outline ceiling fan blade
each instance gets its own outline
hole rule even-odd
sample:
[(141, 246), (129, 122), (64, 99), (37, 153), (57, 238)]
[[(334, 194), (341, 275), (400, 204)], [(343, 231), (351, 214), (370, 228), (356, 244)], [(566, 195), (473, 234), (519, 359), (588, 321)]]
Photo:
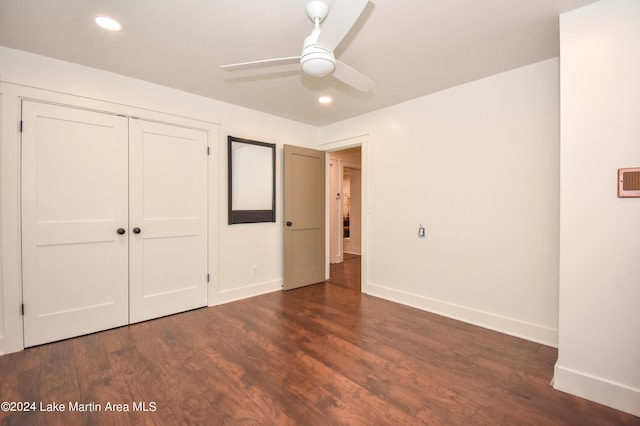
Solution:
[(323, 24), (321, 32), (315, 46), (332, 52), (337, 47), (351, 29), (363, 11), (369, 0), (336, 0), (334, 6), (332, 7), (326, 20)]
[(287, 57), (270, 59), (253, 61), (232, 64), (222, 65), (221, 68), (227, 70), (237, 70), (256, 67), (264, 66), (281, 65), (290, 63), (294, 63), (299, 61), (301, 57), (299, 56), (295, 56), (293, 57)]
[(369, 91), (375, 87), (375, 82), (363, 74), (351, 67), (339, 61), (336, 61), (336, 68), (332, 75), (343, 82), (363, 92)]

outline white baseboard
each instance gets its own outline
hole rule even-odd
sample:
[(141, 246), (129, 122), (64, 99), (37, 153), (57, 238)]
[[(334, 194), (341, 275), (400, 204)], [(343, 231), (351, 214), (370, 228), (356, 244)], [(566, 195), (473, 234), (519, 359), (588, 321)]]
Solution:
[(558, 347), (558, 330), (531, 323), (509, 318), (438, 300), (389, 288), (368, 282), (367, 289), (368, 294), (441, 315), (503, 333), (553, 347)]
[(553, 385), (555, 389), (581, 397), (595, 402), (636, 416), (640, 416), (640, 390), (631, 388), (617, 383), (615, 383), (564, 367), (556, 363), (554, 371), (554, 380)]
[(283, 284), (281, 280), (272, 281), (254, 284), (236, 289), (224, 291), (220, 291), (218, 294), (218, 304), (223, 304), (271, 292), (282, 290), (282, 286)]

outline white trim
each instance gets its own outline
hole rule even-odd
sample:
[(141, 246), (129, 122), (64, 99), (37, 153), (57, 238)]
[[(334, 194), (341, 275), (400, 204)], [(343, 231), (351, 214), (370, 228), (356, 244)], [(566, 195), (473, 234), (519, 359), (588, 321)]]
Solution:
[(214, 131), (212, 128), (208, 132), (208, 193), (209, 197), (208, 214), (208, 226), (209, 231), (208, 240), (208, 306), (214, 306), (219, 304), (218, 265), (218, 206), (218, 190), (219, 186), (218, 177), (218, 166), (220, 159), (218, 158), (220, 138), (219, 135), (221, 126), (217, 125)]
[(239, 288), (219, 292), (219, 304), (224, 304), (264, 294), (282, 290), (283, 284), (282, 280), (271, 281), (253, 284)]
[(518, 320), (442, 301), (386, 287), (372, 283), (368, 283), (368, 294), (385, 299), (468, 323), (516, 337), (553, 347), (558, 347), (558, 330), (539, 325)]
[(2, 126), (0, 126), (0, 195), (2, 199), (0, 206), (1, 263), (0, 268), (1, 273), (0, 286), (2, 293), (0, 312), (3, 317), (0, 332), (0, 354), (15, 352), (23, 349), (23, 335), (22, 318), (19, 307), (22, 302), (21, 271), (20, 202), (20, 156), (19, 139), (20, 101), (15, 93), (4, 84), (0, 82)]
[[(329, 188), (329, 219), (328, 223), (329, 229), (329, 236), (327, 240), (329, 247), (329, 263), (340, 263), (343, 261), (342, 238), (339, 238), (340, 234), (340, 207), (341, 195), (336, 199), (337, 194), (342, 194), (341, 183), (338, 177), (340, 172), (340, 159), (329, 158), (328, 163), (326, 184)], [(329, 277), (329, 270), (326, 270), (325, 275), (327, 280)]]
[(612, 382), (564, 367), (557, 362), (554, 371), (554, 379), (553, 386), (557, 390), (569, 393), (631, 414), (636, 416), (640, 416), (640, 390), (636, 389), (617, 383)]

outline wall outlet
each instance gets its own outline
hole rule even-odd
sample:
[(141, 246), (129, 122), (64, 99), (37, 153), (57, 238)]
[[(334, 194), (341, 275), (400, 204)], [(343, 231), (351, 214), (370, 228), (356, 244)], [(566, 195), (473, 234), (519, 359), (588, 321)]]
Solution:
[(421, 238), (425, 238), (426, 236), (426, 231), (425, 227), (421, 224), (420, 223), (418, 230), (418, 237)]
[(253, 265), (252, 264), (251, 269), (252, 276), (257, 276), (258, 272), (258, 267), (257, 265)]

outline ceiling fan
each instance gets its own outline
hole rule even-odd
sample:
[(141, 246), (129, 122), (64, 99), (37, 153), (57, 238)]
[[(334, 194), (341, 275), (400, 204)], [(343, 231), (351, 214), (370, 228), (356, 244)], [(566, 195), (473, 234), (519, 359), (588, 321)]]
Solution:
[(331, 75), (352, 87), (364, 92), (371, 90), (376, 85), (371, 79), (353, 68), (335, 59), (333, 51), (339, 45), (361, 15), (369, 0), (336, 0), (330, 16), (323, 24), (321, 29), (320, 23), (324, 21), (329, 13), (329, 7), (322, 1), (312, 1), (307, 4), (306, 9), (307, 16), (314, 22), (314, 28), (310, 35), (305, 38), (301, 55), (295, 56), (246, 62), (224, 65), (220, 67), (227, 70), (241, 69), (259, 65), (276, 65), (299, 62), (302, 71), (310, 75), (320, 77)]

